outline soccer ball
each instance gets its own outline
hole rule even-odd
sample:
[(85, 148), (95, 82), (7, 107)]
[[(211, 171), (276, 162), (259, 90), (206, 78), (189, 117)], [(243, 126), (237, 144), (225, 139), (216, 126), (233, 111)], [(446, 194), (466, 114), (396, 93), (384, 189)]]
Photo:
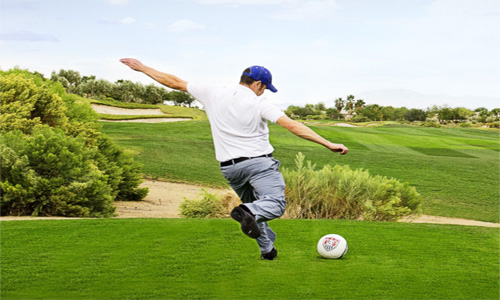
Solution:
[(329, 234), (322, 237), (319, 241), (317, 245), (317, 250), (320, 255), (325, 258), (330, 259), (339, 259), (343, 257), (348, 250), (348, 246), (346, 240), (342, 236), (335, 234)]

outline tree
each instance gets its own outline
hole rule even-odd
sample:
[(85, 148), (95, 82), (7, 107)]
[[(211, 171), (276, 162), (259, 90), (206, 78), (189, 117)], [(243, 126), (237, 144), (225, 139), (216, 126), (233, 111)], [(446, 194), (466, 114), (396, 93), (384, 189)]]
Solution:
[(394, 113), (394, 120), (397, 121), (401, 121), (405, 120), (405, 115), (408, 111), (409, 110), (405, 107), (401, 107), (399, 108), (395, 108)]
[(474, 110), (474, 112), (476, 112), (478, 117), (477, 118), (478, 121), (483, 123), (487, 121), (486, 120), (488, 116), (488, 109), (483, 107), (479, 107)]
[(327, 108), (326, 111), (326, 113), (329, 119), (341, 119), (342, 116), (340, 112), (335, 108)]
[(361, 111), (361, 114), (365, 116), (369, 119), (372, 120), (376, 120), (378, 119), (381, 108), (379, 105), (375, 104), (365, 106)]
[(306, 104), (303, 109), (304, 109), (303, 113), (305, 116), (310, 115), (319, 115), (320, 113), (315, 109), (315, 105), (311, 104)]
[(342, 98), (337, 98), (335, 101), (335, 106), (337, 110), (339, 113), (340, 114), (343, 108), (344, 108), (345, 102)]
[(140, 84), (136, 84), (129, 80), (123, 80), (121, 79), (116, 81), (111, 94), (113, 99), (120, 100), (124, 102), (134, 102), (138, 103), (144, 93), (143, 92), (144, 87)]
[(389, 120), (392, 121), (396, 120), (395, 115), (395, 108), (391, 106), (385, 106), (381, 108), (381, 114), (378, 116), (381, 116), (382, 120), (389, 121)]
[(490, 114), (496, 118), (497, 121), (499, 118), (500, 112), (500, 108), (495, 108), (491, 110), (490, 113)]
[(76, 94), (80, 93), (79, 88), (80, 84), (82, 81), (82, 77), (81, 77), (79, 72), (72, 70), (65, 70), (61, 69), (58, 73), (52, 72), (51, 76), (51, 80), (57, 82), (61, 82), (66, 90), (67, 93)]
[(354, 105), (355, 111), (357, 115), (360, 115), (360, 111), (362, 110), (365, 105), (366, 104), (364, 100), (360, 99), (356, 100), (356, 101)]
[(488, 109), (484, 107), (481, 107), (477, 108), (473, 111), (475, 112), (479, 112), (481, 114), (486, 114), (488, 113)]
[(163, 102), (164, 93), (163, 93), (162, 89), (152, 84), (145, 86), (145, 91), (143, 96), (142, 99), (142, 103), (153, 104), (158, 104)]
[(461, 107), (459, 107), (454, 109), (455, 120), (462, 121), (468, 120), (468, 119), (474, 115), (474, 112), (468, 109)]
[(346, 119), (351, 120), (352, 118), (352, 113), (354, 106), (354, 95), (348, 95), (347, 97), (346, 104), (346, 108), (348, 111), (348, 118)]
[(98, 79), (100, 80), (95, 81), (94, 86), (95, 90), (95, 94), (98, 99), (102, 99), (108, 97), (112, 97), (112, 93), (114, 88), (114, 85), (110, 82), (106, 80), (102, 79)]
[(326, 111), (326, 107), (324, 102), (320, 102), (314, 106), (314, 109), (319, 112)]
[(92, 75), (93, 76), (83, 76), (82, 79), (81, 88), (81, 92), (87, 97), (93, 98), (95, 97), (96, 89), (96, 76)]
[(291, 105), (285, 110), (285, 114), (289, 117), (291, 118), (295, 118), (299, 117), (300, 118), (299, 114), (297, 113), (300, 108), (299, 106)]
[(420, 109), (411, 109), (405, 113), (405, 118), (409, 121), (411, 122), (416, 121), (425, 121), (427, 117), (427, 116), (426, 112)]
[(175, 105), (180, 106), (183, 104), (187, 105), (190, 107), (191, 107), (191, 103), (196, 99), (191, 96), (190, 94), (180, 91), (173, 91), (169, 93), (169, 99), (172, 101), (174, 101)]
[(450, 121), (454, 119), (453, 110), (446, 106), (443, 106), (438, 112), (439, 120), (442, 121)]

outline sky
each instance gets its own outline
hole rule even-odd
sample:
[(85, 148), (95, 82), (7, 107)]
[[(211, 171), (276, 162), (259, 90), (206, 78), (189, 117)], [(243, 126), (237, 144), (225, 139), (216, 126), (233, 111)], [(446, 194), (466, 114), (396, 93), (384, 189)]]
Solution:
[(61, 69), (75, 70), (86, 76), (92, 75), (113, 82), (121, 78), (150, 85), (154, 81), (143, 74), (132, 71), (118, 61), (122, 57), (132, 57), (157, 70), (175, 75), (187, 81), (226, 85), (238, 84), (242, 70), (253, 65), (263, 65), (271, 71), (278, 93), (265, 92), (265, 96), (283, 110), (290, 105), (300, 105), (322, 103), (333, 108), (335, 99), (353, 95), (369, 104), (424, 109), (433, 105), (474, 109), (480, 107), (492, 109), (500, 106), (500, 0), (70, 0), (0, 0), (0, 69), (5, 70), (15, 67), (41, 72), (47, 77)]

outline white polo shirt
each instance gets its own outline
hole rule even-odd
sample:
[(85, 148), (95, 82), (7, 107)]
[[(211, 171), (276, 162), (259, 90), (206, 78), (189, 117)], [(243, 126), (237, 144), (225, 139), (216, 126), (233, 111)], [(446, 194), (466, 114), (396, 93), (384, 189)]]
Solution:
[(187, 88), (189, 93), (204, 105), (210, 124), (215, 147), (216, 159), (221, 162), (241, 157), (254, 157), (271, 153), (275, 150), (269, 142), (269, 131), (267, 123), (268, 120), (274, 123), (284, 114), (281, 110), (269, 102), (266, 98), (257, 96), (250, 88), (239, 84), (231, 87), (217, 87), (195, 83), (188, 83)]

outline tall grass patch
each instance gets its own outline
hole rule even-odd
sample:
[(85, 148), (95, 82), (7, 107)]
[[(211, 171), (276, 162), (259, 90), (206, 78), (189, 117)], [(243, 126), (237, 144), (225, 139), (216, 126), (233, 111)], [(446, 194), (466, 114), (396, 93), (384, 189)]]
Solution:
[(241, 203), (239, 198), (235, 192), (231, 190), (227, 190), (222, 196), (217, 193), (211, 193), (203, 189), (198, 199), (188, 199), (185, 197), (179, 208), (181, 216), (185, 218), (218, 218), (229, 217), (230, 211)]
[(188, 218), (206, 218), (217, 217), (222, 216), (223, 207), (220, 199), (217, 194), (208, 192), (204, 190), (202, 198), (198, 200), (194, 199), (190, 199), (184, 198), (184, 201), (179, 205), (181, 216)]
[(383, 221), (396, 220), (403, 216), (421, 213), (421, 206), (422, 198), (415, 188), (406, 183), (402, 183), (395, 179), (379, 176), (370, 176), (369, 171), (357, 170), (352, 170), (347, 166), (334, 166), (326, 165), (320, 170), (315, 170), (315, 166), (309, 161), (305, 162), (305, 156), (300, 152), (295, 159), (296, 170), (283, 169), (283, 175), (286, 183), (287, 217), (294, 218), (305, 218), (309, 219), (324, 218), (357, 219)]

